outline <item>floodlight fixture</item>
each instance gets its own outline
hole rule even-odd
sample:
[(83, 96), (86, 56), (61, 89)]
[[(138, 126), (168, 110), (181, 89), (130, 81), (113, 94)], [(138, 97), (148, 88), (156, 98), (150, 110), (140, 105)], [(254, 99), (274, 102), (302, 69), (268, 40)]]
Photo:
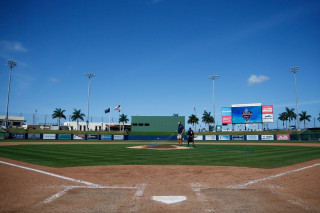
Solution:
[(208, 79), (212, 79), (213, 81), (213, 111), (214, 125), (214, 132), (215, 130), (215, 125), (216, 121), (215, 116), (215, 97), (214, 84), (214, 80), (219, 78), (219, 75), (212, 75), (208, 77), (210, 78)]
[(297, 116), (297, 122), (298, 130), (300, 130), (300, 122), (299, 115), (298, 100), (297, 87), (296, 78), (296, 74), (299, 70), (299, 67), (297, 66), (293, 67), (290, 67), (289, 71), (290, 69), (290, 73), (291, 71), (294, 75), (295, 87), (296, 96), (296, 100)]
[(85, 76), (87, 76), (89, 80), (88, 85), (88, 104), (87, 115), (87, 119), (86, 123), (87, 127), (87, 131), (89, 131), (89, 106), (90, 90), (90, 80), (91, 78), (97, 76), (94, 74), (90, 73), (86, 73)]
[(7, 60), (7, 65), (10, 69), (9, 79), (8, 88), (7, 102), (6, 109), (5, 125), (6, 128), (8, 128), (8, 122), (9, 124), (8, 116), (9, 100), (10, 92), (11, 76), (13, 68), (15, 68), (17, 65), (17, 63), (13, 61), (9, 60), (8, 62)]

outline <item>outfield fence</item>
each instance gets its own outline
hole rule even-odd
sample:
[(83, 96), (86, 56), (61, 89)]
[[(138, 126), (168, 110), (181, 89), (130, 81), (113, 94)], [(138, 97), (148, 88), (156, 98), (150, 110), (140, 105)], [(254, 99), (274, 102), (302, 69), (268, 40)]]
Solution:
[[(12, 133), (0, 132), (0, 139), (31, 140), (74, 140), (78, 141), (85, 140), (99, 140), (103, 141), (110, 140), (114, 140), (155, 141), (172, 141), (177, 140), (177, 135), (115, 135), (93, 134), (51, 134), (29, 133)], [(283, 134), (255, 135), (196, 135), (194, 139), (196, 141), (288, 141), (292, 140), (311, 141), (320, 141), (320, 133), (306, 134), (293, 134), (291, 135), (287, 134)], [(187, 136), (184, 134), (184, 140), (187, 140)]]

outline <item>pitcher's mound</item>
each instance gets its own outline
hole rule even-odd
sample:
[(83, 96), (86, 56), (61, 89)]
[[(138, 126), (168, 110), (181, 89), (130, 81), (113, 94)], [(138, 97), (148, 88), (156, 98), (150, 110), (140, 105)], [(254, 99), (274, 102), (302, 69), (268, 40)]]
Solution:
[(132, 147), (128, 147), (126, 148), (142, 149), (149, 149), (166, 150), (183, 149), (189, 149), (189, 147), (181, 146), (172, 145), (166, 144), (148, 144), (150, 145), (136, 146)]

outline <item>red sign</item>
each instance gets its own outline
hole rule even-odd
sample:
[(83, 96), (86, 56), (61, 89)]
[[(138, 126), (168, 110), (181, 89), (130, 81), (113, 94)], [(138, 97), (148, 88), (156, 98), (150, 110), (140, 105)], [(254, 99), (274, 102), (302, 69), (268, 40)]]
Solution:
[(262, 114), (273, 114), (273, 106), (271, 105), (267, 106), (262, 106)]
[(290, 136), (288, 135), (277, 135), (277, 140), (290, 140)]
[(222, 116), (222, 124), (227, 124), (232, 123), (232, 116), (231, 115), (229, 116)]

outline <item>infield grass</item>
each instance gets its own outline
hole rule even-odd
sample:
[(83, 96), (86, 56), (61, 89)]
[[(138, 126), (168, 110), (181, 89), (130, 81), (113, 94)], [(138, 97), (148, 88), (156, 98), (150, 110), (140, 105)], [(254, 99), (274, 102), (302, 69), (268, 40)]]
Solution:
[(241, 145), (198, 145), (196, 149), (173, 150), (128, 149), (127, 147), (138, 145), (118, 144), (41, 144), (37, 145), (24, 145), (0, 146), (0, 156), (2, 157), (30, 163), (35, 164), (58, 168), (65, 167), (90, 166), (103, 165), (204, 165), (227, 166), (251, 167), (260, 168), (275, 168), (294, 164), (320, 158), (320, 147), (283, 146), (249, 145), (245, 146)]

